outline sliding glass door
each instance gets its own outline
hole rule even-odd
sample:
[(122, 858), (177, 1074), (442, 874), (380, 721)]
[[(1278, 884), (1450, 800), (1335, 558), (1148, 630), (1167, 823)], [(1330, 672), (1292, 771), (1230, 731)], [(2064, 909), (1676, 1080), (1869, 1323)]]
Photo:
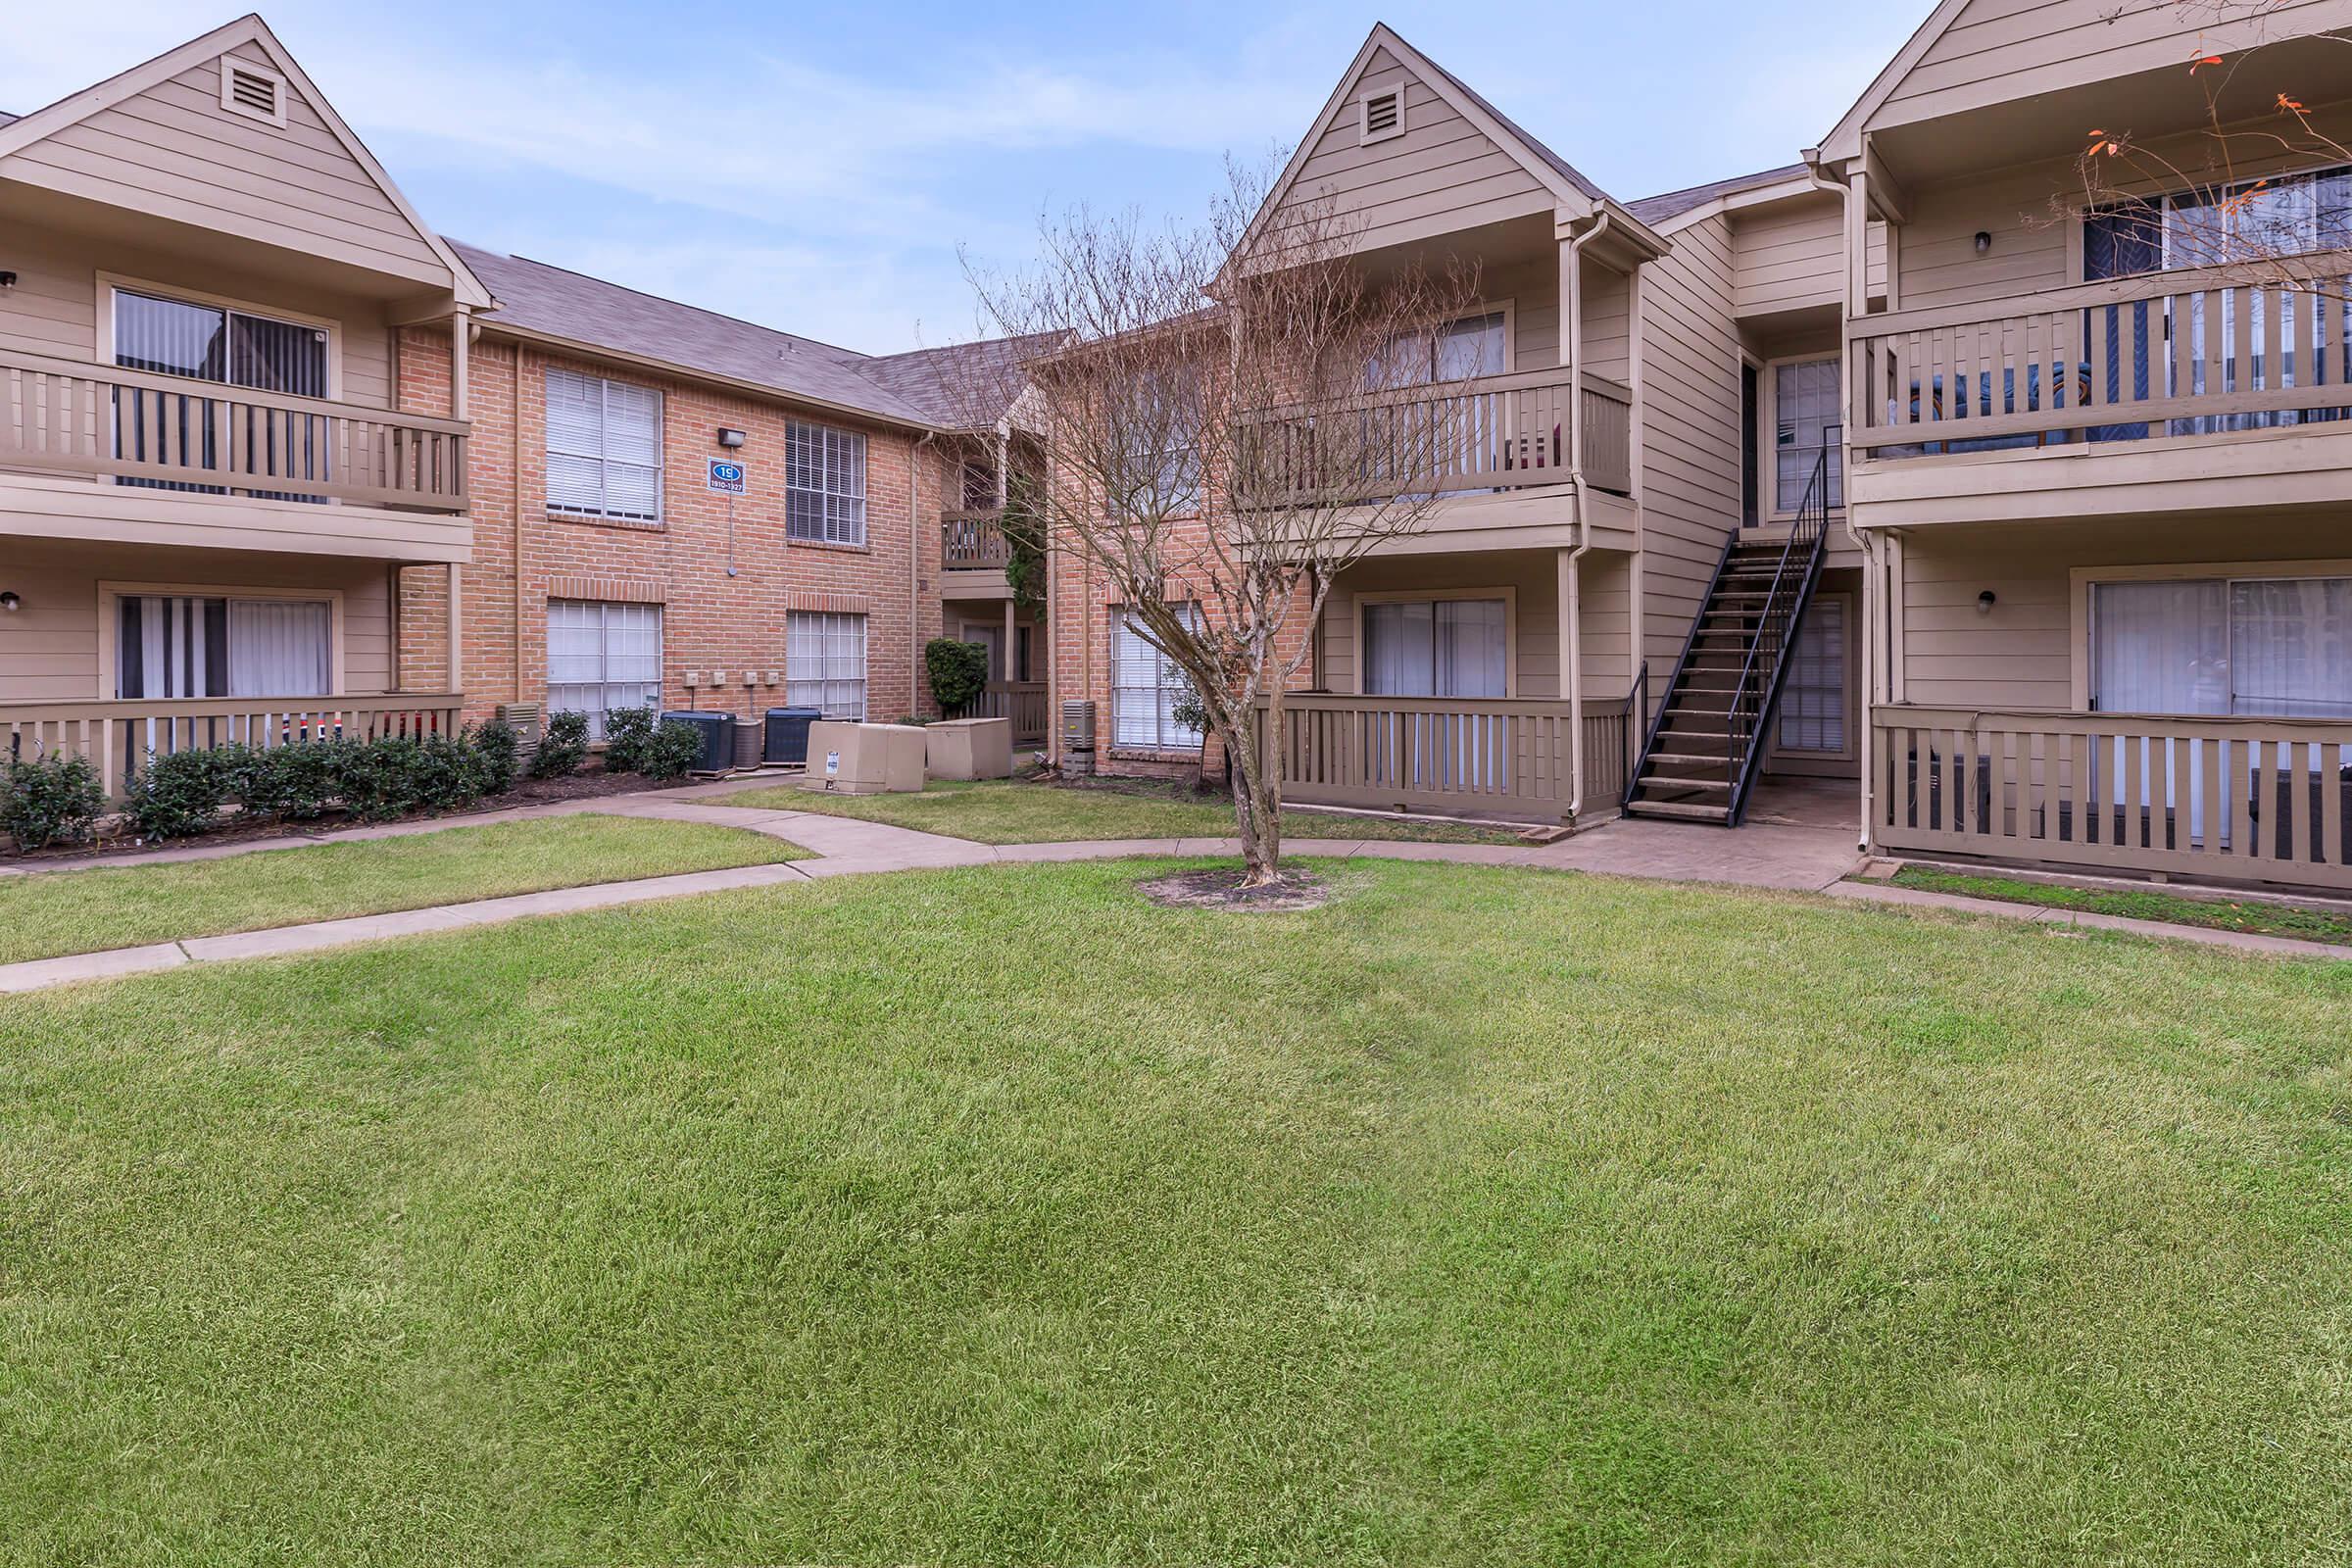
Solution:
[[(324, 399), (329, 395), (329, 342), (326, 330), (220, 307), (117, 288), (114, 294), (115, 364), (126, 368), (299, 397)], [(254, 470), (322, 481), (330, 477), (324, 419), (301, 415), (271, 419), (253, 409), (231, 410), (225, 428), (218, 402), (193, 389), (186, 395), (124, 389), (115, 396), (115, 438), (118, 455), (138, 461), (208, 469), (223, 466), (223, 442), (250, 456)], [(123, 478), (122, 484), (218, 494), (226, 487), (189, 481)], [(263, 499), (317, 499), (255, 490)]]

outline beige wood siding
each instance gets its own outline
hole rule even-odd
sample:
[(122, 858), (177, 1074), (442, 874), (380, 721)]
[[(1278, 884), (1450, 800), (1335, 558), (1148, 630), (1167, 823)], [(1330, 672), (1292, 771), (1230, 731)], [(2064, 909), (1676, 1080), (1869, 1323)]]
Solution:
[(18, 287), (0, 296), (0, 349), (99, 363), (112, 357), (99, 352), (108, 335), (101, 330), (100, 312), (108, 307), (100, 273), (197, 295), (228, 298), (266, 313), (272, 310), (331, 321), (340, 365), (340, 400), (371, 407), (391, 407), (391, 335), (376, 303), (230, 270), (181, 257), (24, 225), (9, 230), (5, 265), (19, 271)]
[(100, 582), (174, 583), (240, 588), (297, 588), (338, 592), (342, 595), (345, 684), (349, 695), (393, 690), (394, 669), (388, 568), (384, 563), (243, 553), (8, 540), (8, 585), (24, 602), (18, 612), (0, 617), (0, 700), (64, 701), (113, 697), (99, 690), (101, 626), (98, 595)]
[[(1384, 49), (1376, 52), (1339, 115), (1302, 163), (1293, 188), (1294, 200), (1312, 200), (1325, 192), (1361, 226), (1359, 242), (1367, 250), (1550, 209), (1552, 194), (1516, 159), (1465, 120)], [(1365, 146), (1360, 142), (1357, 100), (1395, 88), (1403, 90), (1405, 132)]]
[[(1823, 307), (1840, 308), (1845, 294), (1842, 199), (1826, 192), (1733, 215), (1736, 310), (1742, 318)], [(1886, 240), (1885, 223), (1874, 220), (1869, 226), (1869, 287), (1874, 296), (1886, 292)]]
[(1733, 316), (1735, 266), (1730, 223), (1719, 215), (1678, 229), (1673, 250), (1647, 267), (1642, 295), (1644, 338), (1643, 458), (1644, 650), (1657, 691), (1685, 641), (1728, 534), (1738, 527), (1740, 507), (1740, 339)]
[(1872, 126), (1893, 125), (2135, 73), (2184, 67), (2192, 47), (2226, 53), (2265, 38), (2285, 37), (2352, 23), (2352, 7), (2339, 0), (2283, 0), (2258, 5), (2218, 6), (2182, 4), (2178, 0), (1972, 0), (1925, 52), (1869, 121)]
[[(2, 176), (375, 271), (447, 285), (446, 265), (289, 80), (284, 86), (288, 122), (282, 127), (221, 108), (218, 59), (203, 61), (170, 79), (56, 131), (0, 161)], [(233, 57), (279, 75), (258, 49), (241, 45)]]
[[(1913, 705), (1959, 708), (2071, 710), (2076, 630), (2072, 624), (2070, 570), (2079, 566), (2330, 559), (2345, 554), (2341, 523), (2323, 519), (2217, 520), (2153, 517), (2078, 527), (1918, 530), (1904, 540), (1899, 625), (1904, 699)], [(1996, 597), (1991, 612), (1979, 613), (1978, 597), (1989, 589)]]

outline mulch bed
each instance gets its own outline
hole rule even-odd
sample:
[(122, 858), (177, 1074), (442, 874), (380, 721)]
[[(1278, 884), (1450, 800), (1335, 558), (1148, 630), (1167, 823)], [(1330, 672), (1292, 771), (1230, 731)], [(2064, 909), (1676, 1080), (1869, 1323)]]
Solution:
[[(220, 826), (200, 835), (147, 844), (122, 832), (120, 817), (102, 825), (93, 843), (58, 846), (38, 851), (0, 850), (0, 864), (51, 865), (149, 849), (181, 849), (229, 845), (258, 839), (310, 838), (352, 827), (385, 825), (381, 822), (363, 823), (338, 810), (301, 822), (270, 819), (249, 822), (230, 815)], [(658, 784), (638, 775), (587, 772), (564, 778), (520, 780), (511, 791), (484, 799), (462, 812), (422, 812), (387, 820), (395, 822), (440, 819), (458, 822), (469, 816), (528, 807), (678, 787), (685, 780)]]
[(1333, 892), (1323, 879), (1304, 871), (1287, 871), (1278, 882), (1255, 887), (1242, 887), (1244, 871), (1229, 868), (1189, 871), (1156, 877), (1140, 883), (1140, 890), (1152, 902), (1163, 906), (1273, 912), (1298, 911), (1318, 907), (1329, 902)]

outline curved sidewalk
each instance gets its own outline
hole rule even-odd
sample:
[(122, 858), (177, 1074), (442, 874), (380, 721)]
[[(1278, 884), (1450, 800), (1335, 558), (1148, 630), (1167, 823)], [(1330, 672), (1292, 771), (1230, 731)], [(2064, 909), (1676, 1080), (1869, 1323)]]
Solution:
[[(729, 826), (782, 838), (811, 852), (815, 858), (578, 886), (401, 911), (356, 916), (0, 965), (0, 993), (27, 991), (191, 964), (302, 954), (354, 944), (661, 900), (841, 876), (975, 865), (1131, 858), (1233, 856), (1239, 841), (1221, 838), (1106, 840), (994, 846), (828, 813), (724, 806), (724, 784), (639, 795), (606, 797), (437, 824), (449, 828), (501, 819), (587, 811)], [(1648, 821), (1622, 820), (1554, 844), (1529, 847), (1322, 838), (1290, 839), (1285, 853), (1307, 858), (1373, 858), (1579, 871), (1660, 880), (1821, 893), (1886, 906), (1939, 908), (2045, 924), (2095, 927), (2274, 956), (2352, 959), (2352, 948), (1948, 896), (1844, 881), (1863, 859), (1842, 830), (1757, 825), (1734, 834)], [(105, 864), (150, 863), (287, 847), (281, 839), (195, 854), (172, 851), (109, 858)], [(435, 830), (428, 824), (403, 824), (395, 829), (355, 829), (298, 843)]]

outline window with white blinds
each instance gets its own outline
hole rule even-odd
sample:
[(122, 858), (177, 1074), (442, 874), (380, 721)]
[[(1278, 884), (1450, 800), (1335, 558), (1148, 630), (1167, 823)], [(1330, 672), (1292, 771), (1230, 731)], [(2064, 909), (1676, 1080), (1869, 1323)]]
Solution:
[[(1122, 610), (1114, 616), (1112, 689), (1113, 743), (1114, 747), (1173, 751), (1200, 750), (1202, 744), (1201, 732), (1177, 720), (1174, 707), (1192, 691), (1187, 676), (1145, 638), (1130, 612)], [(1188, 625), (1200, 626), (1199, 607), (1187, 604), (1179, 612)]]
[(791, 706), (819, 709), (826, 718), (863, 720), (867, 715), (867, 617), (860, 613), (789, 612), (787, 630), (787, 701)]
[(318, 696), (330, 693), (332, 674), (332, 605), (324, 601), (125, 594), (119, 599), (115, 695), (121, 699)]
[(555, 511), (641, 521), (657, 521), (661, 517), (662, 395), (658, 391), (551, 367), (546, 373), (547, 505)]
[(592, 740), (604, 739), (607, 715), (615, 710), (657, 706), (661, 701), (662, 610), (659, 605), (551, 600), (548, 609), (548, 705), (550, 710), (586, 712)]
[(866, 444), (864, 435), (795, 420), (787, 425), (786, 473), (787, 533), (789, 538), (837, 544), (863, 545), (866, 540)]
[(1845, 680), (1845, 598), (1820, 595), (1809, 605), (1796, 639), (1781, 705), (1778, 744), (1783, 751), (1842, 755), (1847, 751)]

